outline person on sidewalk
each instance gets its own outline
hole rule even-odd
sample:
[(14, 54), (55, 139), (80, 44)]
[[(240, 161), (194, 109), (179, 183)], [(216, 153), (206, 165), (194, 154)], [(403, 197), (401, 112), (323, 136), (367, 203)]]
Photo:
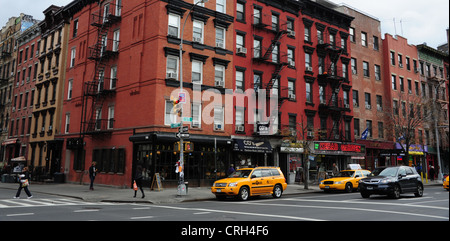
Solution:
[(22, 174), (19, 175), (20, 178), (19, 187), (15, 196), (14, 197), (15, 199), (19, 199), (20, 198), (21, 190), (24, 189), (29, 199), (33, 197), (28, 188), (29, 184), (29, 176), (28, 167), (24, 167), (22, 171)]
[[(136, 179), (134, 179), (138, 188), (140, 188), (142, 194), (142, 198), (146, 197), (145, 196), (144, 191), (142, 186), (143, 174), (142, 176), (143, 169), (141, 165), (138, 165), (136, 169), (135, 178)], [(134, 195), (133, 197), (135, 198), (137, 193), (137, 189), (134, 190)]]
[(94, 166), (96, 166), (96, 162), (92, 162), (92, 164), (90, 168), (89, 169), (90, 185), (90, 190), (94, 190), (93, 185), (96, 175), (97, 171), (98, 171), (96, 167)]

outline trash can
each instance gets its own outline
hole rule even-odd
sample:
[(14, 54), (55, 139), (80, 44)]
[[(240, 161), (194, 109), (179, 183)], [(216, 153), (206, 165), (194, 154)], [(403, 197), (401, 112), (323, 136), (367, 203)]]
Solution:
[(185, 182), (186, 190), (186, 196), (188, 193), (188, 182)]
[(54, 173), (54, 183), (64, 183), (64, 173), (62, 173), (56, 172), (58, 173)]

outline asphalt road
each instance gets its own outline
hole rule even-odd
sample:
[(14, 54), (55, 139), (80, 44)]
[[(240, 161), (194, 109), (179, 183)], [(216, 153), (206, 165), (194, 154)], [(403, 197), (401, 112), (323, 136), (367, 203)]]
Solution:
[(318, 193), (284, 196), (278, 200), (268, 197), (253, 198), (246, 202), (232, 200), (216, 201), (217, 200), (158, 205), (126, 203), (90, 203), (74, 199), (42, 194), (29, 200), (23, 193), (21, 199), (13, 199), (11, 190), (0, 190), (0, 221), (181, 221), (303, 221), (449, 221), (449, 192), (438, 186), (430, 186), (425, 188), (424, 197), (417, 198), (412, 194), (402, 195), (401, 199), (391, 199), (387, 197), (374, 195), (369, 199), (362, 199), (358, 192), (350, 193)]

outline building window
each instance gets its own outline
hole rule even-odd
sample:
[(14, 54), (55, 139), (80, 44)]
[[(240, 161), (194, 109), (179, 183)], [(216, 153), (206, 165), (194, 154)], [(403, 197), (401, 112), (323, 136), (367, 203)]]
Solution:
[(367, 109), (371, 109), (371, 94), (369, 93), (365, 93), (365, 108)]
[(239, 21), (240, 21), (244, 22), (245, 20), (245, 3), (241, 3), (239, 1), (236, 5), (236, 20)]
[(306, 89), (305, 87), (306, 93), (306, 102), (311, 103), (313, 103), (312, 86), (312, 84), (308, 82), (306, 82)]
[(355, 58), (351, 58), (351, 64), (352, 74), (355, 75), (357, 74), (357, 60)]
[(349, 29), (350, 39), (351, 42), (356, 42), (355, 37), (355, 29), (354, 28), (351, 28)]
[(395, 52), (392, 52), (391, 50), (390, 55), (391, 65), (395, 66)]
[(373, 49), (377, 51), (379, 50), (379, 38), (377, 36), (373, 36), (373, 42), (374, 40), (373, 45)]
[(371, 138), (372, 138), (372, 121), (370, 120), (366, 120), (366, 127), (368, 130), (368, 137)]
[(216, 11), (222, 13), (226, 13), (226, 0), (216, 0)]
[(194, 61), (196, 60), (192, 61), (192, 83), (197, 84), (202, 84), (202, 73), (203, 63), (199, 61)]
[(178, 71), (179, 57), (171, 56), (170, 55), (167, 57), (167, 61), (166, 76), (167, 78), (178, 79)]
[(244, 82), (245, 84), (244, 79), (244, 72), (242, 71), (236, 70), (236, 89), (239, 89), (243, 90), (245, 89)]
[[(67, 113), (65, 119), (65, 134), (68, 134), (69, 133), (70, 121), (70, 113)], [(31, 126), (31, 123), (30, 124)]]
[(378, 95), (376, 95), (377, 110), (380, 111), (384, 110), (383, 109), (382, 96)]
[(376, 80), (381, 80), (381, 67), (379, 65), (375, 65), (374, 67), (375, 77)]
[(114, 89), (116, 88), (117, 80), (117, 66), (113, 66), (112, 68), (111, 66), (110, 82), (110, 89)]
[(220, 65), (216, 65), (215, 68), (215, 86), (218, 87), (225, 87), (225, 81), (224, 83), (225, 77), (225, 67)]
[(201, 117), (202, 105), (200, 104), (192, 104), (192, 116), (193, 120), (192, 121), (191, 127), (196, 128), (201, 128)]
[(68, 91), (67, 98), (69, 101), (72, 97), (73, 81), (72, 79), (68, 81)]
[(359, 107), (359, 95), (358, 90), (353, 90), (353, 106), (355, 107)]
[(71, 58), (70, 67), (74, 67), (75, 63), (76, 51), (76, 47), (73, 47), (71, 50)]
[(78, 21), (79, 23), (78, 19), (76, 20), (74, 20), (73, 25), (73, 38), (77, 37), (78, 27)]
[(394, 75), (391, 76), (392, 88), (393, 90), (397, 90), (396, 76)]
[(370, 77), (369, 68), (369, 63), (364, 61), (363, 62), (363, 71), (364, 77)]
[(114, 106), (109, 106), (108, 111), (108, 129), (113, 129), (114, 127)]
[(214, 110), (214, 130), (224, 130), (224, 111), (223, 107), (219, 106), (221, 107), (215, 107)]
[(245, 130), (244, 120), (245, 116), (245, 112), (244, 108), (237, 108), (236, 106), (235, 114), (235, 118), (236, 132), (244, 132)]
[(367, 39), (367, 33), (363, 32), (361, 34), (361, 38), (362, 46), (366, 47), (368, 46)]
[(169, 100), (166, 100), (165, 105), (165, 115), (164, 124), (167, 125), (171, 125), (173, 123), (177, 123), (177, 116), (174, 114), (172, 114), (173, 102)]
[(120, 30), (115, 30), (113, 34), (113, 45), (112, 50), (113, 52), (117, 52), (119, 50), (120, 36)]
[(223, 48), (224, 50), (226, 46), (225, 45), (225, 29), (223, 28), (217, 27), (216, 30), (216, 47)]
[(203, 43), (203, 35), (204, 23), (199, 21), (194, 20), (193, 23), (193, 42), (202, 43)]
[(253, 52), (253, 58), (260, 58), (261, 56), (261, 40), (257, 39), (254, 39), (253, 43), (254, 47)]
[(272, 30), (274, 31), (278, 31), (279, 29), (279, 16), (277, 15), (272, 14), (272, 23), (271, 21), (272, 26)]
[(168, 25), (168, 35), (172, 37), (179, 38), (180, 17), (179, 15), (169, 14)]
[(261, 10), (256, 8), (254, 8), (253, 13), (253, 23), (256, 25), (261, 24)]

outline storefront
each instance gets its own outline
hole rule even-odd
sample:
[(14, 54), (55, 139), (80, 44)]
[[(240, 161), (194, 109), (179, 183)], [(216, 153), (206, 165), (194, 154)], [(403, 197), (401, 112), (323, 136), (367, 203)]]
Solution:
[[(176, 144), (179, 140), (174, 133), (154, 133), (144, 133), (134, 134), (129, 139), (133, 144), (133, 153), (132, 176), (134, 178), (137, 166), (142, 166), (142, 174), (144, 178), (144, 186), (151, 186), (154, 174), (159, 173), (164, 188), (177, 186), (179, 176), (175, 171), (175, 166), (181, 156)], [(192, 149), (184, 152), (185, 170), (184, 169), (185, 181), (189, 182), (189, 186), (210, 186), (217, 179), (224, 178), (227, 170), (231, 163), (231, 139), (227, 137), (217, 136), (191, 135), (189, 139), (184, 140)]]
[[(409, 147), (409, 159), (407, 160), (405, 159), (405, 155), (401, 155), (397, 157), (397, 165), (416, 166), (420, 164), (421, 166), (425, 165), (425, 155), (428, 151), (428, 147), (427, 146), (423, 146), (419, 144), (411, 144)], [(401, 144), (397, 142), (395, 146), (397, 150), (401, 150), (404, 151), (406, 147), (405, 144)]]
[(384, 166), (391, 166), (398, 156), (395, 148), (394, 142), (379, 141), (367, 140), (358, 140), (355, 142), (366, 146), (366, 156), (360, 163), (361, 167), (368, 170), (372, 170), (377, 167)]
[(272, 146), (269, 141), (265, 140), (253, 139), (233, 139), (233, 160), (232, 164), (237, 168), (251, 167), (260, 166), (273, 166), (275, 165), (273, 156), (272, 152), (273, 152)]
[[(365, 145), (354, 143), (332, 142), (313, 142), (310, 147), (311, 151), (310, 160), (310, 180), (314, 180), (317, 182), (322, 179), (327, 178), (331, 175), (333, 168), (333, 163), (335, 163), (339, 170), (344, 170), (348, 168), (348, 164), (359, 164), (364, 163), (366, 153), (366, 149)], [(312, 170), (316, 170), (315, 173), (311, 171)]]
[(303, 166), (304, 168), (303, 157), (304, 149), (302, 143), (294, 143), (290, 142), (282, 142), (280, 149), (279, 160), (280, 158), (280, 167), (285, 175), (287, 183), (289, 184), (297, 182), (297, 183), (301, 183), (304, 181), (303, 174)]

